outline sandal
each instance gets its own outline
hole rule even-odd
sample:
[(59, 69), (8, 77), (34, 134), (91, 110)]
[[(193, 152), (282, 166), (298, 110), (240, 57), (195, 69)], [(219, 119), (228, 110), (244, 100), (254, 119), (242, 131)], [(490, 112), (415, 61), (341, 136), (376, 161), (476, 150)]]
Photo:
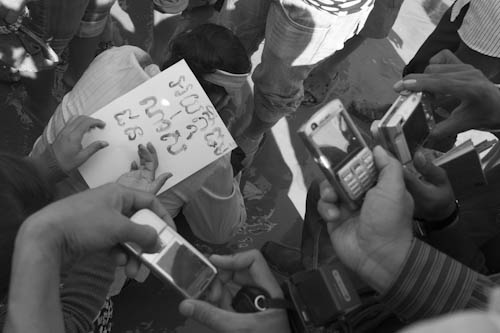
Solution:
[(9, 82), (17, 82), (21, 76), (33, 76), (29, 73), (35, 73), (44, 70), (54, 68), (60, 58), (45, 41), (34, 33), (22, 23), (15, 26), (4, 24), (0, 34), (0, 81)]

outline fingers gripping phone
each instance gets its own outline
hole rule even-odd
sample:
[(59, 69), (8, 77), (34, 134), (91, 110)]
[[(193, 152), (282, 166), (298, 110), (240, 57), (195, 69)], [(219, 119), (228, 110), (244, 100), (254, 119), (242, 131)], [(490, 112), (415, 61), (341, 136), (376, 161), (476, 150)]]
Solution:
[(160, 280), (173, 286), (187, 298), (198, 298), (210, 284), (216, 275), (217, 271), (207, 258), (156, 215), (151, 211), (147, 209), (143, 209), (134, 214), (130, 219), (135, 223), (152, 227), (156, 230), (161, 241), (162, 247), (161, 251), (157, 253), (151, 254), (142, 253), (141, 249), (135, 244), (129, 243), (124, 244), (125, 248), (142, 261)]
[(366, 192), (376, 183), (377, 172), (374, 164), (372, 152), (344, 107), (340, 100), (333, 100), (316, 112), (299, 130), (299, 134), (316, 162), (338, 194), (344, 203), (348, 204), (353, 209), (359, 207)]
[(433, 128), (435, 123), (433, 115), (431, 98), (425, 94), (421, 93), (411, 93), (413, 94), (399, 96), (381, 120), (372, 122), (371, 131), (374, 138), (385, 148), (394, 154), (403, 165), (413, 169), (412, 163), (414, 154), (424, 143)]

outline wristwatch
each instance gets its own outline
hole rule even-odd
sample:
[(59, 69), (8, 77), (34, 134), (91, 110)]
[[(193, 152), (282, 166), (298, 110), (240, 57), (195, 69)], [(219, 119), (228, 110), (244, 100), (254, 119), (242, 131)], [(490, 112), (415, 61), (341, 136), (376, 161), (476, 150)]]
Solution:
[(414, 230), (417, 235), (421, 236), (425, 236), (434, 231), (440, 231), (454, 223), (458, 219), (459, 215), (459, 205), (458, 200), (455, 200), (455, 208), (449, 216), (444, 219), (436, 221), (432, 221), (416, 218), (414, 220)]

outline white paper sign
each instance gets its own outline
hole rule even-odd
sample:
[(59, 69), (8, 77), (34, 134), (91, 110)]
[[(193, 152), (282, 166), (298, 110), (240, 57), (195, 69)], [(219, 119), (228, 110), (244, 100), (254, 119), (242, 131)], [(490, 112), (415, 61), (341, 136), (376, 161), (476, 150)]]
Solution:
[(91, 116), (106, 121), (106, 127), (102, 130), (93, 130), (84, 137), (83, 147), (97, 140), (103, 140), (109, 143), (108, 147), (97, 153), (78, 169), (90, 188), (115, 181), (124, 173), (128, 172), (132, 161), (138, 161), (137, 146), (141, 144), (153, 143), (158, 154), (159, 166), (156, 175), (169, 171), (173, 175), (165, 184), (159, 193), (164, 191), (193, 174), (235, 148), (236, 144), (204, 91), (184, 60), (182, 60), (128, 93), (120, 97), (95, 113)]

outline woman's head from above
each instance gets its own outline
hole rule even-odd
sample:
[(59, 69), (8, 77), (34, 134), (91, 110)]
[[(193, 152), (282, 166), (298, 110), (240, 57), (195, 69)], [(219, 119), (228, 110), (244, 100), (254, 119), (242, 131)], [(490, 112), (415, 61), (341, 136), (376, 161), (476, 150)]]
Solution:
[(53, 199), (52, 192), (49, 185), (39, 174), (35, 166), (26, 159), (12, 155), (0, 153), (0, 264), (2, 268), (0, 275), (0, 296), (5, 294), (10, 276), (10, 269), (15, 237), (22, 223), (27, 217), (50, 203)]
[(241, 102), (238, 94), (251, 70), (251, 62), (240, 40), (227, 28), (213, 24), (204, 24), (182, 33), (174, 38), (170, 43), (169, 56), (163, 65), (162, 70), (169, 67), (182, 59), (186, 61), (219, 113), (224, 106), (231, 102), (238, 106)]

